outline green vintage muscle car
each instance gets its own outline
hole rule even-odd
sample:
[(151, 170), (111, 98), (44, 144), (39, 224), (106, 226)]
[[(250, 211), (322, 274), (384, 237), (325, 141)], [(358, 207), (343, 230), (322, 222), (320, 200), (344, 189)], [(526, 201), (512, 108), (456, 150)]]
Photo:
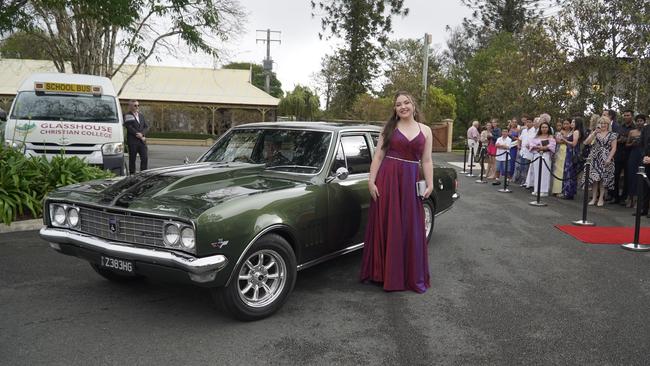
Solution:
[[(87, 260), (95, 271), (109, 280), (126, 282), (149, 276), (183, 281), (210, 288), (215, 300), (238, 319), (253, 320), (268, 316), (281, 307), (294, 287), (297, 271), (349, 252), (362, 248), (369, 200), (367, 181), (372, 156), (382, 126), (342, 123), (307, 122), (245, 124), (230, 129), (196, 163), (150, 170), (123, 178), (92, 181), (61, 188), (49, 194), (45, 201), (44, 225), (39, 234), (57, 251)], [(435, 167), (434, 172), (435, 191), (424, 204), (427, 236), (430, 240), (435, 216), (449, 209), (457, 197), (455, 169)]]

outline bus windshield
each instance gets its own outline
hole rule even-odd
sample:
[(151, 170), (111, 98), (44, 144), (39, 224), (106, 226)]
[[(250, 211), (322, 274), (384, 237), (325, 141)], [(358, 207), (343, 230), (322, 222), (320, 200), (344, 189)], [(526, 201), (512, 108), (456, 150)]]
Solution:
[(43, 94), (32, 91), (27, 91), (18, 93), (11, 116), (12, 119), (46, 120), (55, 121), (90, 122), (118, 123), (118, 116), (116, 102), (115, 98), (110, 96), (104, 96), (57, 94)]

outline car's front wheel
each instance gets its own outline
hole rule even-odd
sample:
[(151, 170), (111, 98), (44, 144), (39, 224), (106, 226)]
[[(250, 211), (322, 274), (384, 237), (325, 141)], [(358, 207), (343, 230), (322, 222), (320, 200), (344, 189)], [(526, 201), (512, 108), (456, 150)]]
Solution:
[(431, 239), (435, 221), (435, 207), (433, 201), (430, 199), (428, 199), (423, 202), (424, 213), (425, 231), (428, 244)]
[(276, 234), (267, 234), (254, 243), (238, 265), (230, 282), (226, 287), (211, 290), (216, 301), (236, 318), (247, 321), (258, 320), (269, 316), (279, 309), (284, 303), (295, 284), (297, 267), (295, 255), (287, 240)]

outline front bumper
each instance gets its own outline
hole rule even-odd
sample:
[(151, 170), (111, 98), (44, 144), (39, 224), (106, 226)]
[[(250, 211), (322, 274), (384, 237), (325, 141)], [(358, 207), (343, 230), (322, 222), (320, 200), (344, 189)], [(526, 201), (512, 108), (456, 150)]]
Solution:
[(177, 275), (179, 271), (185, 273), (187, 279), (196, 284), (203, 285), (214, 282), (218, 272), (227, 267), (228, 261), (224, 255), (216, 255), (199, 258), (189, 255), (155, 249), (143, 248), (129, 246), (119, 243), (114, 243), (103, 239), (64, 229), (44, 227), (38, 232), (42, 238), (50, 243), (51, 247), (59, 252), (92, 261), (102, 255), (111, 256), (136, 262), (136, 273), (145, 274), (160, 274)]

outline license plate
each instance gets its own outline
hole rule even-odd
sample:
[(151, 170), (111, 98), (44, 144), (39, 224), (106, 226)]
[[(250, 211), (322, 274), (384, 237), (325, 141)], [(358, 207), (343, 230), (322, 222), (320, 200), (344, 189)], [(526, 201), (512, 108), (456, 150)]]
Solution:
[(103, 267), (111, 269), (117, 271), (129, 274), (134, 274), (134, 265), (132, 261), (115, 258), (109, 257), (101, 256), (101, 260), (100, 265)]

